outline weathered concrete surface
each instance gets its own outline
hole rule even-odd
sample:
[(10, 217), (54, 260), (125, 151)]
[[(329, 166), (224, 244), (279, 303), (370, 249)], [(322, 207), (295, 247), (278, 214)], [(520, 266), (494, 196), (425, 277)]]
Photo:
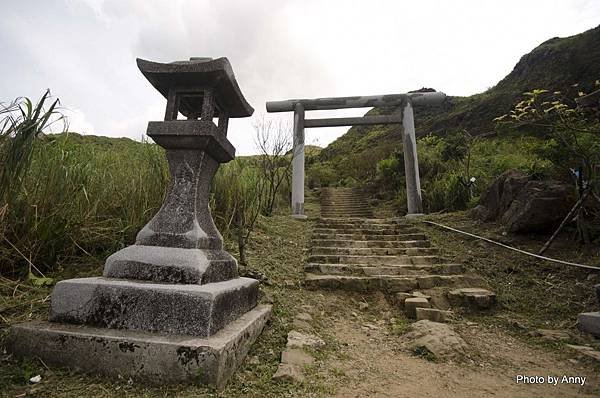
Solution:
[[(171, 176), (171, 180), (162, 206), (158, 212), (136, 236), (136, 245), (190, 248), (215, 249), (223, 249), (222, 237), (216, 228), (208, 206), (211, 182), (219, 166), (218, 162), (202, 150), (176, 149), (165, 146)], [(153, 133), (147, 133), (153, 138)]]
[(7, 347), (16, 357), (40, 357), (48, 366), (67, 367), (81, 371), (104, 375), (113, 378), (122, 377), (153, 384), (188, 382), (194, 382), (222, 387), (245, 357), (249, 349), (261, 332), (271, 314), (271, 306), (260, 305), (243, 315), (209, 338), (108, 329), (38, 321), (13, 326), (10, 331)]
[(600, 312), (590, 312), (586, 313), (580, 313), (578, 316), (578, 326), (580, 330), (586, 333), (590, 333), (596, 337), (600, 337)]
[(202, 285), (190, 285), (162, 284), (92, 277), (66, 280), (59, 282), (53, 290), (50, 321), (55, 322), (79, 324), (109, 328), (161, 332), (208, 337), (222, 328), (228, 323), (255, 307), (258, 299), (258, 281), (247, 278), (238, 278), (227, 281)]
[(203, 284), (228, 280), (238, 277), (236, 261), (230, 254), (222, 250), (187, 249), (155, 246), (131, 245), (113, 254), (107, 258), (104, 268), (103, 276), (109, 278), (132, 279), (159, 282), (187, 284)]
[[(246, 101), (237, 82), (231, 65), (227, 58), (223, 57), (214, 60), (195, 56), (188, 61), (179, 61), (168, 63), (159, 63), (140, 59), (136, 60), (139, 69), (148, 80), (167, 100), (172, 87), (181, 87), (190, 89), (198, 87), (211, 87), (220, 100), (221, 104), (230, 117), (244, 117), (251, 116), (254, 110)], [(198, 105), (189, 99), (181, 102), (178, 110), (185, 116), (192, 117), (197, 114)]]

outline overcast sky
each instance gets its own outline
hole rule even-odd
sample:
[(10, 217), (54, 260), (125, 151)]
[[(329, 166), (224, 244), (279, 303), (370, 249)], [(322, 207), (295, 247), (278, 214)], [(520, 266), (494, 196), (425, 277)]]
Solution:
[[(295, 98), (401, 93), (426, 86), (453, 95), (471, 95), (491, 87), (509, 72), (521, 56), (549, 38), (575, 34), (600, 25), (600, 0), (512, 0), (492, 1), (470, 0), (357, 1), (343, 0), (301, 1), (269, 0), (254, 1), (234, 0), (3, 0), (0, 16), (0, 101), (8, 101), (18, 96), (39, 97), (47, 87), (69, 111), (71, 130), (81, 133), (140, 139), (149, 120), (162, 120), (166, 100), (142, 77), (135, 64), (136, 57), (163, 62), (187, 59), (192, 56), (228, 57), (244, 94), (255, 110), (255, 115), (265, 113), (265, 101)], [(240, 155), (255, 152), (251, 120), (231, 121), (229, 137)], [(345, 128), (307, 130), (307, 142), (324, 146), (343, 133)], [(367, 109), (359, 109), (327, 115), (362, 115)]]

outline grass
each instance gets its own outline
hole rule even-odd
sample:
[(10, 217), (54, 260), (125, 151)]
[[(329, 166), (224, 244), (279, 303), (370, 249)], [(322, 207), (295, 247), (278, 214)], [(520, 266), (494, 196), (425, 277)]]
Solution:
[[(487, 281), (498, 296), (500, 308), (495, 317), (480, 317), (477, 321), (497, 323), (504, 329), (518, 335), (531, 342), (541, 343), (539, 339), (532, 339), (529, 333), (537, 329), (565, 329), (571, 332), (579, 342), (594, 344), (600, 348), (600, 344), (580, 335), (576, 327), (577, 315), (581, 312), (598, 310), (593, 286), (600, 282), (600, 272), (587, 270), (539, 260), (466, 236), (423, 224), (419, 225), (430, 237), (433, 245), (438, 246), (444, 256), (459, 263), (464, 264), (468, 271), (479, 274)], [(506, 235), (499, 225), (492, 223), (480, 223), (469, 217), (466, 212), (428, 215), (427, 219), (531, 252), (537, 252), (548, 237), (544, 235)], [(558, 238), (545, 255), (554, 258), (590, 265), (600, 266), (600, 247), (591, 245), (581, 246), (570, 239), (568, 230)], [(560, 347), (564, 345), (541, 342), (542, 345)]]
[[(8, 397), (24, 393), (47, 397), (102, 397), (121, 396), (144, 397), (185, 396), (225, 397), (279, 397), (320, 396), (329, 390), (328, 382), (318, 368), (309, 370), (310, 377), (303, 384), (276, 383), (270, 380), (278, 365), (281, 352), (285, 346), (287, 333), (291, 328), (293, 318), (298, 312), (303, 312), (302, 305), (317, 305), (318, 299), (300, 288), (305, 255), (304, 251), (310, 234), (310, 221), (298, 222), (286, 215), (278, 215), (261, 219), (255, 237), (248, 250), (248, 267), (264, 274), (268, 282), (261, 285), (261, 299), (275, 302), (272, 320), (252, 348), (246, 361), (238, 370), (224, 390), (218, 391), (193, 385), (180, 385), (149, 387), (130, 383), (126, 380), (109, 381), (105, 379), (58, 369), (49, 370), (39, 361), (16, 361), (5, 355), (0, 355), (0, 388)], [(3, 278), (0, 282), (2, 297), (2, 314), (5, 320), (3, 334), (5, 338), (7, 326), (28, 320), (47, 319), (49, 287), (35, 287)], [(318, 356), (321, 361), (336, 350), (336, 345), (323, 329), (319, 333), (328, 344)], [(42, 374), (43, 382), (38, 385), (30, 386), (25, 383), (29, 376)], [(82, 273), (93, 274), (100, 270), (96, 267), (90, 267)], [(234, 244), (226, 242), (231, 253), (237, 255)], [(59, 280), (66, 275), (52, 274)], [(6, 310), (11, 306), (18, 303), (23, 305)]]

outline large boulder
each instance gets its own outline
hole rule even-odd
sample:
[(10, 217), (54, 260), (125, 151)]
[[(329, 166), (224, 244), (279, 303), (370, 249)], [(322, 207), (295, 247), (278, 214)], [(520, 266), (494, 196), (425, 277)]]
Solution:
[(498, 220), (503, 224), (508, 232), (551, 232), (557, 227), (572, 207), (576, 201), (574, 188), (569, 185), (555, 181), (538, 181), (515, 170), (510, 170), (495, 179), (491, 185), (481, 197), (480, 204), (472, 211), (474, 216), (484, 221)]

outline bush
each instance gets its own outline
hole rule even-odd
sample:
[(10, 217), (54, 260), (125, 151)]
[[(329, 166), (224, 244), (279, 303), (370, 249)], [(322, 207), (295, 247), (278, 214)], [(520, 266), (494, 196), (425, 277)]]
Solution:
[(325, 163), (322, 164), (318, 163), (312, 163), (307, 169), (307, 186), (311, 189), (321, 187), (327, 187), (335, 185), (338, 181), (338, 176), (336, 171), (329, 164)]

